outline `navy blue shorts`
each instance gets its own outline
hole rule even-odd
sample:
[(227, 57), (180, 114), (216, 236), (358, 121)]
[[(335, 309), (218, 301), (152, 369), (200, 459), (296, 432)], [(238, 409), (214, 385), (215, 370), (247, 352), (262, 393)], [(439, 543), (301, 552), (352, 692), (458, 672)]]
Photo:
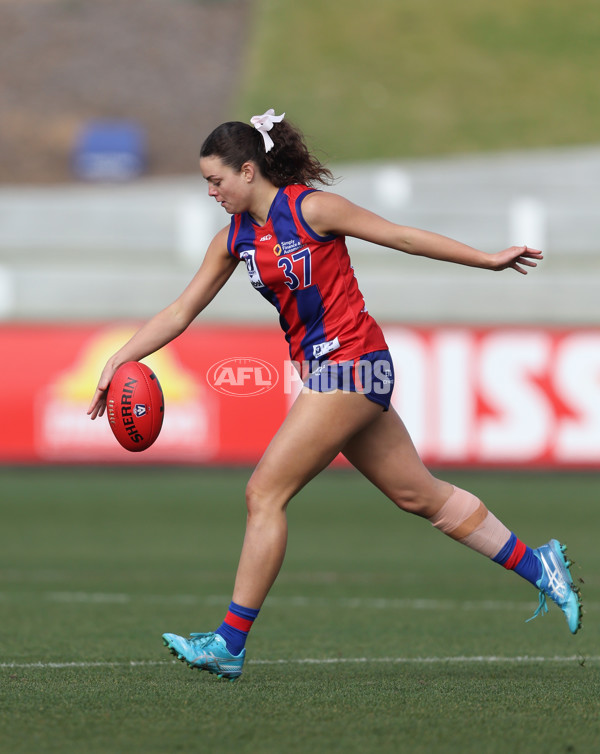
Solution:
[(314, 371), (310, 373), (304, 381), (305, 387), (318, 392), (332, 392), (338, 390), (361, 393), (365, 395), (368, 399), (382, 406), (385, 411), (389, 410), (390, 403), (394, 385), (394, 369), (392, 360), (388, 350), (370, 352), (352, 361), (337, 362), (326, 360), (320, 363)]

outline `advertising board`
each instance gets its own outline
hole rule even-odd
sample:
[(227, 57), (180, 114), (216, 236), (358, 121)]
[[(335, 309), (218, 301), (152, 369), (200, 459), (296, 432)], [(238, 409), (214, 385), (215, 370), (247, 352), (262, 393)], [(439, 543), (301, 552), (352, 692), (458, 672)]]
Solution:
[[(178, 339), (144, 361), (158, 374), (165, 396), (165, 418), (161, 435), (151, 448), (135, 455), (118, 446), (104, 417), (93, 422), (85, 415), (104, 363), (136, 329), (135, 323), (90, 325), (6, 325), (0, 328), (2, 367), (0, 463), (112, 463), (252, 464), (258, 460), (302, 386), (288, 357), (285, 341), (276, 327), (205, 324), (192, 327)], [(480, 467), (595, 468), (600, 462), (600, 329), (587, 328), (426, 326), (416, 327), (393, 324), (383, 327), (397, 370), (393, 405), (402, 416), (425, 463), (434, 466)]]

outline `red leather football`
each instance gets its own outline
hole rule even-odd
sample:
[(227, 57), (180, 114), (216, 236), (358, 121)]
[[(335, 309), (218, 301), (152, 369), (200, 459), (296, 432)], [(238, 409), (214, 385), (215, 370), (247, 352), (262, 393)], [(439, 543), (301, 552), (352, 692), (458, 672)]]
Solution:
[(133, 452), (145, 450), (153, 444), (160, 433), (164, 416), (164, 399), (160, 384), (156, 376), (149, 367), (142, 363), (131, 361), (119, 366), (107, 391), (107, 416), (113, 433), (120, 444), (126, 449)]

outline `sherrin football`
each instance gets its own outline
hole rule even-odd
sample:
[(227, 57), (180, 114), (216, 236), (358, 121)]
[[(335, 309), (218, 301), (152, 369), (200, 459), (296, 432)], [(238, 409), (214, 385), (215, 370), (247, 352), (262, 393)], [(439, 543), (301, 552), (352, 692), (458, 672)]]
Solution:
[(164, 416), (164, 399), (160, 384), (156, 376), (149, 367), (142, 363), (131, 361), (119, 366), (109, 386), (107, 394), (107, 416), (112, 432), (121, 446), (130, 451), (137, 452), (147, 449), (154, 443), (160, 433)]

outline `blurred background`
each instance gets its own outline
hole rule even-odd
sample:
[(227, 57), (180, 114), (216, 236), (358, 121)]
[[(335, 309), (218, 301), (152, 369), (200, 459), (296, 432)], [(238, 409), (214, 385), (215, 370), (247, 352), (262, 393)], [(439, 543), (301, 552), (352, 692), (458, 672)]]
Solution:
[[(527, 278), (509, 271), (499, 275), (411, 258), (351, 240), (349, 248), (369, 309), (384, 325), (401, 374), (395, 400), (427, 461), (438, 464), (489, 465), (595, 466), (600, 458), (600, 356), (598, 260), (600, 177), (598, 70), (600, 59), (600, 20), (594, 0), (508, 0), (501, 4), (436, 0), (330, 0), (127, 0), (1, 0), (0, 11), (0, 331), (5, 403), (0, 462), (133, 460), (84, 416), (102, 364), (139, 322), (177, 297), (201, 262), (208, 241), (229, 219), (209, 197), (197, 170), (197, 152), (206, 133), (225, 119), (245, 120), (273, 106), (302, 128), (311, 146), (338, 177), (333, 190), (397, 222), (436, 231), (489, 251), (523, 243), (545, 250), (545, 262)], [(286, 354), (273, 312), (248, 284), (245, 270), (238, 270), (184, 343), (172, 344), (155, 363), (168, 399), (164, 435), (143, 461), (254, 462), (290, 401), (278, 388), (252, 401), (220, 395), (207, 386), (206, 370), (221, 358), (264, 358), (281, 371)], [(234, 441), (245, 422), (260, 423), (253, 446)]]

